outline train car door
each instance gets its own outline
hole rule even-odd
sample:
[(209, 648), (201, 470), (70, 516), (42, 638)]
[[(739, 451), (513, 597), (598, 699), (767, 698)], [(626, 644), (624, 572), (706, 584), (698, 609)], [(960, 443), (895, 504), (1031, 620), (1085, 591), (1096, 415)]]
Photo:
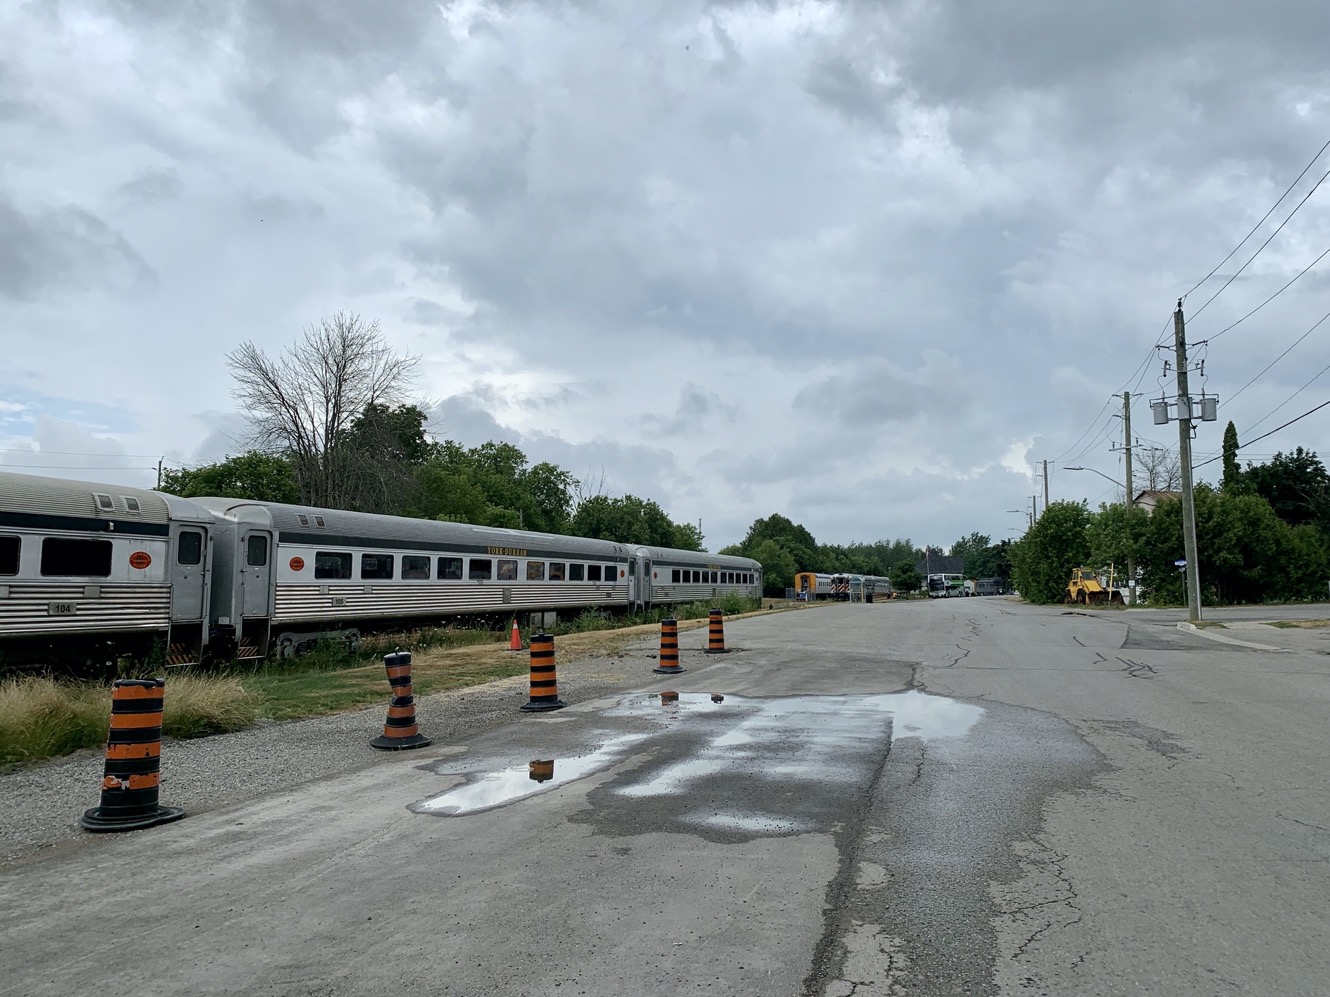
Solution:
[(638, 559), (640, 562), (639, 573), (641, 584), (640, 590), (643, 609), (650, 609), (652, 602), (652, 558), (639, 555)]
[(202, 528), (182, 527), (176, 535), (173, 554), (174, 563), (168, 575), (172, 579), (171, 594), (171, 622), (199, 622), (205, 617), (208, 542), (207, 533)]
[(240, 532), (239, 566), (241, 619), (239, 630), (240, 658), (266, 656), (273, 603), (273, 566), (274, 548), (272, 531), (246, 525)]

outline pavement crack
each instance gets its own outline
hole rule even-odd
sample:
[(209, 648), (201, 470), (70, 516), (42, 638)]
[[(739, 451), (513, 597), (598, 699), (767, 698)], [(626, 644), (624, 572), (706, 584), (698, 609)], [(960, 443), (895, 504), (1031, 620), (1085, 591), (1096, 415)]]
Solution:
[(1155, 668), (1147, 663), (1135, 661), (1117, 656), (1117, 660), (1124, 665), (1123, 671), (1131, 678), (1137, 678), (1148, 679), (1157, 675)]
[(1317, 830), (1323, 832), (1330, 833), (1330, 828), (1325, 827), (1320, 825), (1299, 820), (1280, 813), (1276, 813), (1276, 817), (1299, 825), (1311, 829)]

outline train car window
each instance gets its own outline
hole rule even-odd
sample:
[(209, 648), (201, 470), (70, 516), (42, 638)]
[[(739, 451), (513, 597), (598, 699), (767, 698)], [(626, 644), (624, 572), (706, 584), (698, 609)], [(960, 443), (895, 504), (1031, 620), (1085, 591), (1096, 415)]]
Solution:
[(486, 559), (471, 558), (469, 561), (469, 578), (473, 580), (487, 580), (492, 578), (492, 560)]
[(0, 575), (18, 575), (19, 559), (21, 540), (16, 536), (0, 536)]
[(141, 514), (141, 509), (140, 504), (137, 498), (126, 496), (122, 496), (127, 512), (134, 514)]
[(516, 580), (518, 577), (518, 561), (509, 559), (500, 559), (497, 563), (497, 580)]
[(362, 554), (361, 559), (361, 565), (360, 578), (365, 579), (392, 579), (394, 575), (394, 556), (383, 554)]
[(598, 564), (587, 565), (587, 581), (600, 582), (602, 578), (602, 567)]
[(681, 570), (677, 568), (672, 569), (671, 578), (672, 583), (679, 583), (681, 580)]
[(636, 577), (636, 572), (637, 562), (634, 560), (630, 560), (628, 564), (628, 573), (630, 577)]
[(112, 553), (112, 542), (107, 540), (85, 540), (47, 537), (43, 539), (40, 569), (42, 576), (108, 577), (111, 573)]
[(183, 565), (197, 565), (201, 563), (202, 557), (203, 534), (197, 531), (187, 530), (181, 532), (178, 537), (177, 552), (177, 563)]
[(330, 552), (320, 551), (315, 553), (315, 569), (314, 573), (316, 579), (350, 579), (352, 575), (352, 554), (345, 552)]
[(104, 511), (114, 511), (114, 502), (109, 494), (93, 493), (99, 510)]
[(568, 566), (568, 577), (570, 581), (575, 581), (579, 582), (584, 580), (585, 565), (578, 563), (570, 563)]
[(719, 584), (719, 580), (720, 574), (718, 571), (711, 571), (711, 584)]
[(528, 561), (527, 566), (526, 577), (528, 581), (542, 581), (545, 577), (545, 562), (541, 561)]
[(308, 516), (304, 514), (297, 514), (298, 521), (302, 527), (307, 527), (310, 525)]
[(619, 577), (619, 571), (622, 570), (613, 565), (607, 565), (605, 569), (605, 580), (611, 582), (616, 582)]
[(268, 560), (268, 537), (261, 534), (251, 534), (247, 539), (246, 561), (248, 566), (260, 567), (266, 565)]
[(463, 578), (463, 559), (459, 557), (438, 557), (438, 572), (437, 577), (441, 580), (459, 580)]
[(549, 566), (549, 581), (560, 581), (565, 580), (566, 566), (564, 562), (551, 562)]
[(423, 579), (427, 581), (430, 577), (431, 560), (429, 556), (412, 555), (403, 555), (402, 562), (402, 572), (401, 577), (405, 579), (418, 580)]
[(325, 522), (324, 517), (316, 515), (314, 519), (316, 526), (322, 528), (326, 526)]

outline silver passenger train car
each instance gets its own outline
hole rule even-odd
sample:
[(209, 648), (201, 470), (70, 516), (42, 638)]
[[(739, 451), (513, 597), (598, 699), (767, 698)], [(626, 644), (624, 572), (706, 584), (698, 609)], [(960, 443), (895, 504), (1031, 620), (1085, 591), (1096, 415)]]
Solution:
[(325, 635), (353, 636), (362, 628), (440, 621), (448, 616), (582, 610), (597, 607), (625, 610), (710, 599), (729, 593), (761, 597), (762, 565), (752, 559), (504, 529), (223, 498), (181, 499), (153, 491), (0, 472), (0, 660), (42, 659), (58, 648), (95, 650), (112, 646), (144, 651), (160, 641), (169, 664), (183, 664), (213, 657), (261, 658), (274, 649), (286, 655)]

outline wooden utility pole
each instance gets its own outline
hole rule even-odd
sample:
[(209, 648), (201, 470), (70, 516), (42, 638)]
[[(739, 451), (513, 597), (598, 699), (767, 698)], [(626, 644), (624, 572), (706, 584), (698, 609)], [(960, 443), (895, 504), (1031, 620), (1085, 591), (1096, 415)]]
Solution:
[(1181, 299), (1175, 312), (1175, 348), (1177, 367), (1177, 404), (1179, 431), (1179, 453), (1181, 468), (1186, 583), (1189, 621), (1195, 623), (1201, 619), (1199, 571), (1192, 476), (1191, 443), (1192, 412), (1189, 392), (1185, 326)]
[(1043, 459), (1044, 502), (1045, 500), (1044, 508), (1046, 512), (1049, 506), (1049, 490), (1048, 467), (1048, 461)]
[(159, 459), (157, 467), (157, 479), (156, 490), (160, 490), (162, 485), (163, 463), (165, 458)]
[(1127, 513), (1128, 533), (1128, 550), (1127, 559), (1128, 581), (1128, 605), (1135, 605), (1136, 591), (1133, 550), (1134, 545), (1131, 533), (1132, 512), (1134, 507), (1132, 469), (1132, 449), (1130, 391), (1124, 391), (1123, 400), (1125, 471), (1125, 505)]

